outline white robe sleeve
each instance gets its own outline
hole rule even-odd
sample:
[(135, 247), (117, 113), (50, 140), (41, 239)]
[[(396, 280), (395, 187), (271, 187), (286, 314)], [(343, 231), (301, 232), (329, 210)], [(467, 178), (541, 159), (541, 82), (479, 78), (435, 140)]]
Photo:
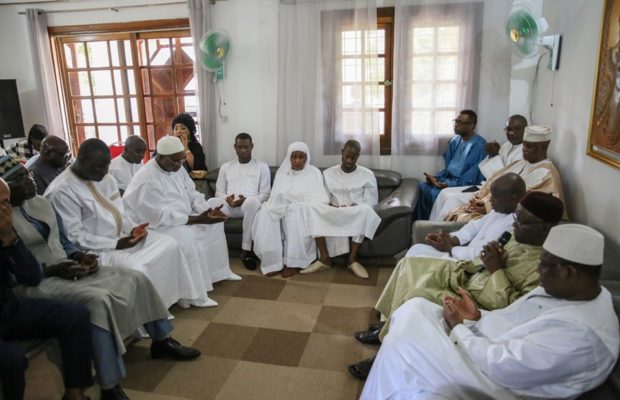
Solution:
[(477, 258), (481, 250), (481, 247), (473, 247), (468, 245), (474, 237), (476, 237), (486, 222), (486, 219), (491, 213), (478, 220), (470, 221), (459, 230), (451, 235), (458, 238), (460, 245), (452, 248), (451, 253), (453, 258), (461, 260), (471, 260)]
[[(513, 390), (527, 390), (534, 387), (552, 385), (556, 383), (567, 383), (587, 371), (594, 372), (604, 367), (604, 361), (614, 362), (613, 358), (610, 354), (605, 361), (605, 352), (601, 352), (601, 348), (605, 347), (595, 334), (584, 327), (567, 321), (545, 319), (531, 325), (526, 336), (502, 341), (476, 335), (464, 325), (458, 325), (452, 330), (450, 337), (485, 375), (501, 386)], [(577, 396), (579, 389), (575, 388)]]
[(260, 172), (259, 191), (258, 198), (261, 203), (265, 202), (269, 197), (271, 189), (271, 174), (268, 165), (265, 163), (260, 163)]
[(132, 208), (135, 214), (133, 217), (139, 219), (134, 223), (141, 223), (148, 222), (153, 229), (162, 226), (173, 226), (186, 225), (189, 216), (176, 210), (172, 207), (167, 207), (167, 198), (162, 188), (159, 183), (152, 182), (147, 185), (143, 184), (134, 190), (135, 196), (131, 199), (132, 203)]
[(99, 236), (88, 232), (83, 223), (81, 210), (82, 206), (75, 199), (75, 197), (61, 191), (57, 191), (47, 196), (54, 208), (61, 218), (69, 239), (81, 247), (91, 250), (110, 250), (115, 249), (118, 241), (117, 239), (103, 236)]
[(378, 187), (376, 179), (372, 173), (368, 181), (363, 188), (363, 198), (364, 204), (371, 206), (378, 204)]
[(224, 199), (227, 197), (227, 176), (228, 168), (230, 164), (226, 163), (221, 166), (219, 171), (218, 176), (216, 183), (216, 188), (215, 197), (218, 197)]

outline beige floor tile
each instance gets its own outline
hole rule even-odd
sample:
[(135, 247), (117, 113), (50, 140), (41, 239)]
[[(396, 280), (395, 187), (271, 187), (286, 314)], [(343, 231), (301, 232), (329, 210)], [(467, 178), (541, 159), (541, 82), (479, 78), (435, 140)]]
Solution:
[(195, 345), (206, 357), (216, 357), (237, 360), (241, 358), (254, 339), (259, 328), (212, 322), (196, 342)]
[[(124, 389), (126, 393), (131, 400), (187, 400), (191, 398), (185, 397), (175, 396), (171, 396), (136, 390)], [(90, 399), (95, 400), (95, 397)]]
[(225, 304), (213, 320), (214, 322), (257, 327), (264, 327), (266, 319), (275, 303), (274, 301), (254, 299), (238, 298), (233, 297)]
[(320, 305), (292, 303), (279, 301), (272, 304), (266, 317), (260, 326), (264, 328), (268, 328), (304, 332), (312, 332), (322, 307)]
[(395, 268), (390, 268), (386, 267), (384, 268), (379, 268), (377, 283), (376, 287), (382, 289), (385, 287), (394, 269)]
[(281, 301), (293, 303), (313, 304), (322, 305), (327, 293), (329, 284), (313, 282), (289, 281), (280, 294), (277, 301)]
[(326, 297), (323, 304), (344, 307), (374, 307), (378, 298), (377, 295), (377, 289), (373, 286), (352, 285), (344, 284), (330, 284)]
[(196, 320), (192, 319), (177, 318), (171, 322), (173, 323), (174, 329), (171, 333), (172, 337), (183, 345), (188, 346), (192, 346), (205, 330), (210, 323), (207, 321)]
[(242, 360), (249, 361), (258, 363), (271, 364), (294, 367), (298, 365), (307, 343), (310, 336), (309, 332), (297, 332), (282, 330), (266, 329), (260, 328), (256, 334), (252, 342), (243, 355)]
[(29, 360), (29, 367), (26, 371), (26, 379), (25, 400), (56, 400), (61, 398), (64, 393), (64, 387), (61, 372), (54, 364), (49, 361), (45, 352), (39, 354), (31, 360)]
[(225, 383), (238, 361), (214, 357), (202, 357), (195, 361), (183, 363), (178, 363), (155, 389), (154, 393), (170, 396), (180, 396), (190, 399), (210, 400), (215, 398), (217, 394)]
[(357, 394), (360, 381), (351, 376), (346, 372), (323, 371), (319, 370), (302, 368), (298, 368), (293, 371), (293, 376), (291, 380), (291, 384), (284, 398), (288, 399), (303, 400), (329, 399), (330, 400), (345, 400), (357, 398)]
[(323, 306), (313, 332), (329, 334), (334, 334), (347, 336), (351, 336), (357, 331), (365, 329), (371, 321), (375, 321), (373, 308), (354, 308), (327, 306)]
[(336, 335), (332, 335), (317, 333), (313, 333), (309, 340), (299, 365), (302, 367), (340, 372), (345, 372), (348, 365), (358, 362), (365, 357), (365, 346), (357, 341), (352, 336)]
[(295, 367), (288, 367), (241, 361), (233, 370), (220, 392), (216, 398), (218, 400), (290, 400), (295, 398), (288, 397), (288, 393), (294, 373)]

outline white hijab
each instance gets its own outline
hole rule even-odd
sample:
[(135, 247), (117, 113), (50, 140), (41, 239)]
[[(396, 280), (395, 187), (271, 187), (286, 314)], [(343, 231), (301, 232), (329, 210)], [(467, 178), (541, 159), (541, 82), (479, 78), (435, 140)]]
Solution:
[[(319, 202), (327, 204), (329, 200), (324, 184), (322, 174), (318, 169), (310, 164), (310, 156), (307, 144), (300, 142), (295, 142), (288, 146), (287, 154), (276, 174), (269, 201), (268, 207), (274, 210), (291, 203)], [(291, 154), (296, 151), (302, 152), (306, 154), (306, 162), (301, 170), (297, 171), (292, 169), (291, 162)]]

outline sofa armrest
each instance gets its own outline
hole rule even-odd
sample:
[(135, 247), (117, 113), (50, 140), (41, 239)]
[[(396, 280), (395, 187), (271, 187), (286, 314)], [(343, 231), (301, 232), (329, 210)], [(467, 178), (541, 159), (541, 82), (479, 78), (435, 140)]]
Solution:
[(401, 184), (375, 206), (375, 210), (382, 220), (377, 233), (394, 221), (405, 216), (413, 216), (413, 211), (417, 201), (418, 193), (417, 188), (418, 184), (418, 179), (406, 178), (401, 180)]
[(448, 233), (456, 231), (466, 224), (463, 222), (453, 222), (433, 221), (421, 220), (413, 222), (412, 231), (412, 244), (423, 243), (425, 242), (425, 238), (427, 234), (438, 231), (440, 229)]

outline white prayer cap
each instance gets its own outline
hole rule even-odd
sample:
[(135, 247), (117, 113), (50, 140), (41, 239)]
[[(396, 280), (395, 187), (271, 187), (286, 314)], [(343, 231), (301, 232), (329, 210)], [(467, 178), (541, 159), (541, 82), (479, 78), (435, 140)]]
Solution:
[(174, 136), (163, 136), (157, 143), (157, 153), (161, 155), (169, 155), (179, 153), (184, 151), (184, 147), (181, 141), (178, 137)]
[(604, 239), (603, 235), (594, 229), (584, 225), (576, 224), (564, 224), (555, 226), (551, 229), (543, 245), (545, 250), (557, 257), (580, 264), (595, 266), (602, 265), (603, 263)]
[(523, 141), (532, 142), (547, 142), (551, 140), (551, 134), (552, 130), (546, 126), (537, 126), (527, 126), (524, 131)]

